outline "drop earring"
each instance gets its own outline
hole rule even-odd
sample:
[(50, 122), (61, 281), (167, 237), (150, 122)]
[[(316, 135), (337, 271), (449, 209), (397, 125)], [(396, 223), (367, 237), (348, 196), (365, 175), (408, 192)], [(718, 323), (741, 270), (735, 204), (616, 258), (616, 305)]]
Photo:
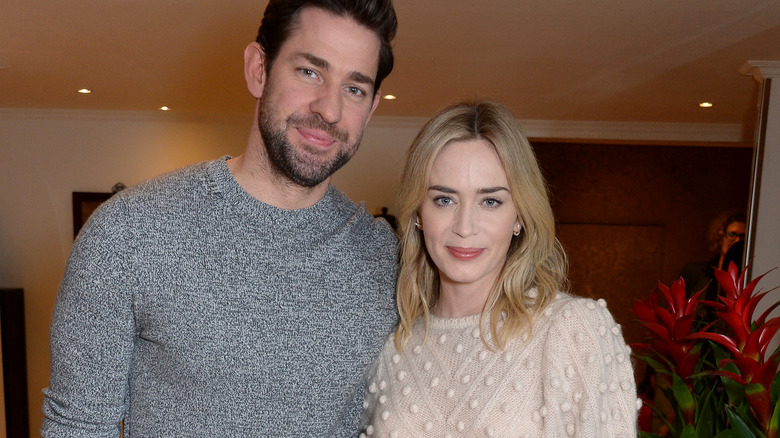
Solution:
[(515, 236), (519, 236), (521, 231), (522, 227), (520, 224), (516, 224), (514, 229), (513, 234)]
[(423, 230), (423, 226), (422, 225), (419, 221), (419, 218), (416, 218), (415, 223), (416, 224), (414, 224), (417, 229), (421, 231)]

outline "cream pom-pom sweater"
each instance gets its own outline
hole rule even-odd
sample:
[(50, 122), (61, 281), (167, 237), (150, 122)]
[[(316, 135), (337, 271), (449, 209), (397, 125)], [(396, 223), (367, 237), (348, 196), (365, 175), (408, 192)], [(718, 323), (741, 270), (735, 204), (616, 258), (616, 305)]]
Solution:
[(360, 437), (578, 437), (617, 438), (636, 437), (637, 399), (630, 350), (603, 300), (596, 301), (559, 293), (556, 300), (536, 319), (529, 339), (527, 333), (509, 343), (503, 351), (492, 351), (485, 346), (480, 336), (479, 315), (448, 319), (431, 317), (427, 340), (422, 321), (418, 321), (403, 354), (396, 351), (392, 335), (387, 341), (368, 383)]

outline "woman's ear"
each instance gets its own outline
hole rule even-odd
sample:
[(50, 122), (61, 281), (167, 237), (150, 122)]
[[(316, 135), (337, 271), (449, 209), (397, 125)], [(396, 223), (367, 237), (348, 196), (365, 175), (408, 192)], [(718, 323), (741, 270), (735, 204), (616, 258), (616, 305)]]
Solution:
[(419, 215), (416, 215), (415, 218), (415, 222), (414, 224), (417, 229), (421, 231), (423, 231), (423, 226), (421, 220), (419, 219)]
[(244, 68), (245, 78), (249, 92), (256, 98), (259, 99), (262, 97), (267, 76), (266, 65), (266, 57), (264, 49), (257, 42), (253, 42), (246, 47), (244, 54), (244, 59), (245, 63)]

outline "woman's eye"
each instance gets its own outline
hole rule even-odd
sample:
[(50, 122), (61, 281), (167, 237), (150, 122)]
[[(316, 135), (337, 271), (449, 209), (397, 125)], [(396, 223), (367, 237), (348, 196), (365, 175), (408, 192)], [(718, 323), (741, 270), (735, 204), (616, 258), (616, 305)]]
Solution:
[(488, 198), (483, 201), (485, 206), (492, 208), (494, 208), (499, 206), (503, 203), (501, 201), (493, 198)]
[(442, 197), (438, 197), (434, 198), (434, 203), (440, 206), (446, 206), (452, 204), (453, 200), (451, 199), (452, 198), (440, 196)]

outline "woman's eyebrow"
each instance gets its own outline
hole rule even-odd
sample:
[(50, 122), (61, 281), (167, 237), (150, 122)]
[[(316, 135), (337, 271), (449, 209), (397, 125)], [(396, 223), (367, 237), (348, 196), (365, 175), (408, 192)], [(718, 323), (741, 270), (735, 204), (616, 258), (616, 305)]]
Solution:
[(485, 188), (478, 190), (478, 193), (483, 194), (495, 193), (501, 191), (509, 191), (509, 189), (505, 187), (501, 186), (497, 186), (493, 187)]
[[(509, 191), (509, 189), (505, 187), (501, 186), (482, 188), (476, 191), (479, 194), (487, 194), (494, 193), (502, 191)], [(430, 190), (454, 194), (458, 193), (458, 191), (449, 187), (440, 185), (433, 185), (428, 188), (429, 192)]]
[(457, 193), (457, 191), (451, 188), (445, 186), (439, 185), (433, 185), (428, 188), (429, 191), (434, 190), (432, 191), (437, 191), (445, 193)]

